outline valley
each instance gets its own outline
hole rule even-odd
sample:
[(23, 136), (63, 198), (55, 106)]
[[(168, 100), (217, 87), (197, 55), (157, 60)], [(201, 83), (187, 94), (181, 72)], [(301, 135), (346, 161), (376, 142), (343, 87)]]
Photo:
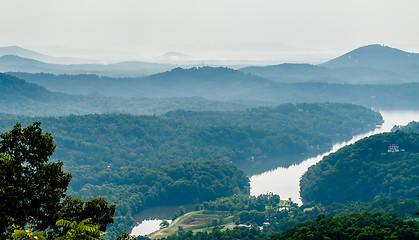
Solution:
[[(26, 58), (30, 56), (48, 59), (27, 51), (25, 57), (6, 55), (0, 58), (0, 87), (4, 92), (0, 102), (0, 130), (4, 139), (18, 132), (40, 127), (54, 138), (53, 155), (47, 159), (72, 175), (61, 201), (51, 219), (80, 221), (79, 217), (87, 214), (85, 209), (94, 208), (93, 221), (103, 229), (105, 239), (114, 239), (130, 232), (137, 222), (152, 218), (164, 220), (174, 220), (164, 235), (148, 235), (148, 237), (172, 239), (215, 234), (246, 234), (262, 239), (277, 237), (296, 224), (327, 216), (328, 221), (336, 221), (333, 217), (351, 213), (360, 214), (362, 209), (383, 214), (367, 218), (382, 218), (388, 220), (387, 212), (404, 219), (415, 219), (412, 210), (419, 206), (413, 194), (416, 190), (414, 185), (417, 168), (415, 164), (417, 133), (403, 133), (404, 127), (400, 126), (400, 132), (373, 135), (388, 131), (395, 125), (402, 125), (418, 120), (419, 87), (417, 67), (419, 63), (417, 54), (379, 45), (368, 45), (321, 64), (284, 64), (269, 66), (250, 66), (238, 69), (221, 66), (179, 67), (174, 65), (140, 62), (125, 62), (107, 65), (93, 64), (54, 64)], [(387, 165), (369, 165), (362, 170), (351, 170), (360, 180), (353, 185), (339, 168), (344, 160), (361, 150), (342, 155), (349, 148), (368, 146), (388, 146), (390, 140), (380, 136), (388, 136), (409, 152), (397, 159), (404, 164), (389, 165), (392, 160), (387, 159)], [(12, 151), (5, 150), (7, 141), (0, 142), (2, 171), (11, 167), (9, 159), (21, 159), (13, 152), (31, 149), (31, 143)], [(382, 188), (369, 186), (369, 181), (378, 186), (383, 179), (368, 178), (370, 172), (389, 181)], [(5, 218), (2, 227), (6, 235), (11, 234), (7, 224), (15, 218)], [(345, 165), (344, 169), (365, 164), (362, 160), (353, 158), (354, 163)], [(164, 208), (167, 213), (159, 216), (145, 212)], [(353, 191), (345, 195), (339, 187), (330, 187), (333, 182)], [(25, 134), (14, 137), (22, 143), (34, 136)], [(20, 164), (23, 169), (30, 168), (31, 161)], [(5, 187), (11, 178), (1, 178)], [(409, 174), (409, 181), (397, 173)], [(362, 154), (371, 160), (371, 151)], [(362, 195), (354, 194), (363, 186)], [(58, 236), (61, 230), (50, 228)], [(333, 194), (338, 195), (343, 199), (332, 199)], [(339, 163), (332, 168), (330, 161)], [(76, 207), (85, 201), (85, 207)], [(107, 213), (99, 218), (100, 211)], [(410, 128), (417, 128), (412, 122)]]

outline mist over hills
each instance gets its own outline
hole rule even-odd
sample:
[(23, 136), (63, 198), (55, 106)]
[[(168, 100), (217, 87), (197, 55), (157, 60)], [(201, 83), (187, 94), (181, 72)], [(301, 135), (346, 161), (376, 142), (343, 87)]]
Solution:
[[(66, 107), (58, 110), (59, 114), (86, 112), (88, 108), (94, 112), (104, 112), (109, 105), (107, 112), (148, 113), (162, 113), (163, 109), (172, 109), (176, 107), (194, 109), (204, 109), (195, 104), (205, 102), (204, 106), (217, 109), (234, 109), (246, 107), (269, 106), (285, 103), (303, 103), (332, 102), (357, 104), (378, 109), (418, 109), (419, 78), (409, 77), (414, 76), (415, 70), (408, 73), (405, 71), (399, 72), (370, 67), (372, 61), (367, 59), (374, 59), (385, 63), (375, 64), (382, 67), (393, 61), (382, 56), (393, 56), (397, 59), (404, 59), (405, 66), (416, 66), (416, 54), (408, 54), (402, 51), (378, 45), (371, 45), (351, 51), (351, 58), (344, 55), (322, 65), (298, 64), (284, 64), (273, 66), (244, 68), (239, 71), (224, 67), (174, 68), (170, 65), (160, 65), (152, 63), (129, 62), (107, 65), (84, 64), (78, 65), (66, 65), (50, 64), (30, 59), (7, 55), (0, 58), (0, 71), (14, 69), (8, 74), (43, 87), (50, 92), (41, 95), (49, 96), (54, 92), (64, 93), (53, 102), (48, 103), (58, 107), (57, 103), (63, 103)], [(97, 67), (94, 71), (120, 73), (122, 69), (126, 69), (125, 73), (132, 71), (142, 72), (155, 71), (157, 65), (170, 70), (143, 77), (111, 77), (93, 73), (87, 74), (62, 74), (56, 72), (88, 72)], [(338, 63), (342, 65), (350, 65), (353, 59), (370, 64), (364, 68), (338, 67)], [(156, 102), (150, 105), (158, 109), (147, 108), (144, 103), (150, 103), (151, 99)], [(324, 66), (332, 63), (336, 68)], [(10, 99), (15, 99), (21, 95), (17, 94)], [(14, 110), (27, 108), (17, 106)], [(156, 105), (164, 102), (163, 108)], [(369, 56), (378, 52), (382, 55)], [(192, 100), (191, 104), (187, 103), (187, 99)], [(140, 104), (137, 109), (134, 104)], [(3, 111), (7, 111), (6, 104)], [(54, 109), (49, 109), (48, 114)], [(170, 103), (174, 99), (178, 99)]]
[(25, 82), (24, 80), (8, 75), (0, 73), (0, 85), (2, 92), (2, 97), (13, 101), (15, 99), (19, 98), (28, 100), (30, 99), (40, 101), (47, 101), (52, 100), (60, 94), (50, 92), (45, 88), (35, 84)]
[(42, 74), (14, 73), (9, 73), (29, 82), (39, 84), (47, 88), (51, 91), (56, 91), (71, 94), (91, 94), (103, 96), (131, 98), (143, 98), (141, 97), (154, 98), (183, 97), (201, 97), (218, 101), (227, 100), (243, 99), (245, 96), (263, 91), (275, 83), (260, 77), (254, 76), (235, 70), (227, 68), (221, 68), (204, 67), (200, 68), (192, 68), (188, 69), (176, 68), (172, 70), (142, 78), (118, 78), (102, 77), (95, 75), (64, 75)]
[(24, 58), (28, 58), (36, 60), (50, 63), (61, 64), (70, 64), (81, 63), (81, 62), (85, 63), (89, 63), (98, 62), (92, 60), (82, 59), (70, 57), (56, 57), (50, 56), (43, 54), (30, 50), (17, 46), (9, 46), (7, 47), (0, 47), (0, 56), (9, 55), (14, 55), (19, 56)]
[(66, 74), (96, 74), (102, 76), (125, 77), (132, 77), (145, 76), (169, 70), (175, 67), (169, 64), (164, 64), (152, 63), (137, 61), (130, 61), (106, 65), (102, 64), (55, 64), (47, 63), (32, 59), (13, 55), (5, 55), (0, 57), (0, 72), (16, 72), (39, 73)]
[(369, 45), (354, 50), (341, 56), (319, 65), (303, 64), (284, 64), (261, 67), (248, 67), (240, 69), (241, 71), (264, 77), (277, 82), (284, 82), (288, 83), (299, 82), (316, 82), (339, 83), (366, 84), (393, 84), (413, 82), (419, 82), (419, 54), (406, 52), (385, 46), (379, 45)]
[(239, 103), (213, 101), (198, 97), (163, 98), (159, 99), (143, 98), (123, 98), (102, 96), (84, 95), (71, 95), (62, 93), (52, 92), (40, 86), (9, 75), (0, 73), (0, 88), (2, 91), (2, 98), (0, 98), (0, 113), (7, 113), (20, 115), (37, 116), (57, 116), (73, 114), (79, 115), (93, 113), (124, 113), (150, 115), (157, 114), (163, 114), (169, 111), (181, 109), (197, 111), (202, 110), (222, 111), (241, 110), (249, 107)]
[(388, 70), (390, 68), (398, 68), (404, 66), (419, 66), (419, 54), (406, 52), (398, 49), (387, 46), (376, 44), (358, 48), (341, 56), (319, 65), (324, 67), (333, 68), (343, 68), (366, 67), (376, 69)]
[(328, 102), (349, 103), (361, 105), (378, 109), (417, 109), (419, 100), (419, 83), (414, 83), (383, 85), (312, 83), (278, 83), (244, 73), (239, 71), (226, 68), (217, 68), (203, 67), (205, 68), (177, 69), (143, 78), (118, 78), (100, 77), (93, 75), (62, 75), (42, 74), (10, 73), (29, 82), (39, 84), (54, 92), (58, 91), (68, 94), (86, 95), (98, 99), (118, 98), (118, 101), (127, 101), (127, 99), (155, 99), (161, 101), (171, 98), (199, 98), (222, 103), (252, 107), (257, 106), (272, 106), (284, 103), (309, 103)]
[[(292, 64), (288, 63), (269, 66), (252, 66), (241, 68), (240, 71), (265, 78), (272, 81), (285, 83), (306, 82), (344, 83), (359, 84), (393, 84), (415, 82), (419, 82), (419, 54), (415, 53), (410, 53), (386, 46), (376, 44), (361, 47), (336, 58), (319, 65), (305, 64)], [(9, 72), (45, 73), (60, 74), (93, 74), (101, 76), (118, 77), (143, 77), (171, 70), (177, 66), (169, 64), (165, 64), (135, 61), (124, 62), (106, 65), (104, 64), (55, 64), (39, 61), (43, 59), (54, 59), (54, 57), (43, 55), (36, 52), (17, 47), (2, 47), (0, 53), (0, 72)], [(167, 58), (175, 58), (178, 63), (184, 61), (187, 65), (186, 55), (179, 53), (171, 52), (160, 57)]]
[[(19, 120), (26, 125), (38, 120), (44, 123), (45, 130), (53, 133), (59, 146), (55, 157), (65, 160), (75, 174), (74, 180), (80, 197), (104, 196), (119, 205), (116, 223), (118, 229), (112, 233), (126, 231), (134, 223), (130, 215), (147, 208), (161, 204), (174, 204), (173, 197), (183, 198), (189, 193), (199, 192), (193, 186), (208, 186), (208, 179), (215, 179), (218, 186), (224, 186), (232, 180), (226, 178), (219, 180), (205, 174), (216, 169), (210, 167), (198, 172), (191, 171), (180, 165), (171, 172), (200, 177), (197, 182), (180, 181), (178, 185), (165, 179), (174, 176), (166, 169), (154, 170), (170, 163), (182, 165), (185, 161), (218, 160), (229, 167), (233, 163), (244, 168), (249, 175), (276, 168), (279, 162), (286, 167), (293, 161), (308, 157), (316, 149), (329, 148), (333, 142), (349, 138), (354, 134), (374, 128), (375, 124), (382, 122), (380, 114), (370, 109), (382, 110), (419, 109), (419, 84), (415, 60), (409, 61), (401, 51), (373, 45), (354, 50), (351, 57), (341, 57), (321, 65), (299, 64), (285, 64), (263, 67), (250, 67), (239, 70), (223, 67), (175, 68), (171, 65), (137, 62), (126, 62), (108, 65), (90, 64), (69, 65), (53, 64), (13, 55), (0, 56), (0, 71), (14, 71), (0, 74), (0, 87), (2, 94), (0, 101), (1, 128), (8, 129)], [(372, 55), (378, 51), (375, 61), (387, 61), (384, 56), (397, 56), (404, 59), (399, 67), (392, 68), (390, 63), (375, 64)], [(188, 201), (197, 202), (199, 197), (193, 196)], [(357, 66), (359, 61), (364, 61), (365, 65)], [(261, 205), (261, 212), (269, 209)], [(179, 185), (187, 191), (180, 192)], [(292, 212), (293, 221), (298, 216)], [(257, 106), (268, 106), (251, 110)], [(296, 154), (298, 158), (287, 158)], [(287, 212), (278, 210), (279, 215)], [(376, 180), (378, 188), (381, 182)]]

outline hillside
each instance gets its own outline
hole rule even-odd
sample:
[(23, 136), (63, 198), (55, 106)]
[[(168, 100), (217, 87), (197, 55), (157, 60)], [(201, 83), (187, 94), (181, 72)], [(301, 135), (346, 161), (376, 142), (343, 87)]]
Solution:
[(285, 64), (266, 66), (252, 66), (239, 69), (240, 71), (254, 75), (263, 77), (271, 80), (276, 82), (287, 83), (310, 82), (332, 82), (336, 81), (333, 77), (333, 73), (329, 68), (308, 64), (293, 64), (285, 63)]
[(334, 202), (343, 203), (350, 201), (359, 201), (368, 202), (378, 198), (386, 197), (415, 199), (419, 190), (419, 167), (417, 163), (419, 160), (419, 133), (407, 133), (400, 131), (390, 133), (385, 133), (372, 136), (361, 140), (353, 144), (343, 148), (334, 153), (327, 156), (321, 161), (309, 169), (302, 177), (300, 182), (302, 199), (305, 203), (313, 201), (327, 205)]
[(374, 45), (369, 45), (358, 48), (341, 56), (326, 62), (320, 65), (329, 68), (355, 68), (359, 67), (386, 70), (394, 68), (398, 69), (403, 67), (407, 68), (417, 66), (419, 65), (419, 54), (406, 52), (395, 48), (388, 47), (383, 45), (376, 44)]
[(169, 70), (173, 68), (174, 66), (167, 64), (150, 63), (138, 61), (130, 62), (124, 62), (106, 65), (104, 64), (58, 64), (48, 63), (36, 60), (30, 58), (26, 58), (14, 55), (5, 55), (0, 57), (0, 72), (16, 72), (39, 73), (66, 74), (96, 74), (102, 76), (125, 77), (134, 77), (145, 76)]
[[(118, 98), (152, 98), (158, 101), (168, 101), (168, 98), (186, 98), (195, 97), (204, 98), (211, 102), (216, 101), (222, 101), (226, 105), (232, 105), (259, 106), (274, 105), (286, 103), (309, 103), (328, 102), (351, 103), (379, 109), (415, 109), (419, 107), (416, 103), (419, 101), (419, 83), (382, 85), (362, 84), (352, 84), (304, 83), (277, 83), (258, 77), (238, 71), (226, 68), (219, 68), (203, 67), (205, 68), (177, 69), (144, 78), (118, 78), (102, 77), (95, 75), (62, 75), (44, 74), (8, 73), (30, 82), (38, 84), (50, 90), (71, 94)], [(139, 111), (132, 111), (124, 108), (126, 112), (136, 113)]]
[(24, 58), (28, 58), (32, 59), (49, 63), (62, 64), (71, 64), (85, 62), (94, 62), (91, 60), (81, 59), (69, 57), (56, 57), (50, 56), (37, 52), (17, 46), (9, 46), (5, 47), (0, 47), (0, 56), (9, 55), (15, 55)]
[(200, 111), (198, 110), (234, 110), (245, 109), (247, 106), (235, 103), (229, 103), (216, 101), (212, 101), (197, 97), (183, 98), (185, 97), (177, 98), (153, 99), (147, 98), (124, 98), (112, 97), (90, 96), (70, 95), (51, 92), (43, 87), (25, 81), (7, 74), (0, 73), (0, 87), (3, 91), (0, 101), (0, 113), (5, 113), (32, 116), (56, 116), (74, 114), (103, 113), (116, 113), (147, 114), (151, 115), (156, 114), (163, 114), (169, 111), (180, 109)]
[(52, 101), (60, 96), (59, 94), (52, 93), (43, 87), (35, 84), (28, 83), (21, 79), (14, 77), (10, 75), (0, 73), (0, 88), (2, 91), (2, 101), (6, 100), (12, 102), (17, 102), (17, 99), (21, 99), (21, 101), (42, 101), (40, 102), (48, 101)]
[(232, 162), (238, 165), (249, 165), (243, 170), (248, 171), (259, 171), (250, 167), (252, 164), (261, 168), (265, 165), (288, 165), (293, 162), (281, 162), (275, 157), (292, 155), (310, 152), (310, 146), (318, 146), (322, 149), (329, 149), (334, 141), (349, 140), (352, 135), (373, 129), (375, 125), (381, 122), (381, 115), (366, 108), (353, 105), (341, 104), (287, 104), (272, 108), (258, 108), (249, 110), (230, 112), (199, 112), (181, 111), (171, 112), (162, 116), (139, 116), (114, 114), (77, 116), (71, 116), (56, 118), (37, 118), (21, 117), (6, 115), (1, 117), (0, 124), (3, 132), (18, 122), (27, 125), (35, 121), (41, 121), (45, 130), (53, 134), (57, 144), (55, 158), (63, 160), (67, 166), (95, 165), (104, 166), (111, 164), (117, 167), (131, 166), (136, 167), (153, 167), (183, 161), (212, 160)]
[(162, 98), (185, 97), (200, 97), (212, 100), (221, 101), (243, 100), (248, 99), (250, 95), (254, 100), (261, 99), (264, 93), (269, 89), (273, 82), (265, 79), (247, 74), (228, 68), (221, 68), (203, 67), (201, 68), (192, 68), (188, 69), (176, 68), (172, 70), (142, 78), (119, 78), (101, 77), (93, 74), (77, 75), (57, 75), (41, 73), (40, 74), (18, 73), (8, 73), (31, 82), (44, 86), (52, 91), (62, 92), (70, 94), (91, 94), (111, 97), (138, 98)]
[(403, 126), (394, 126), (391, 130), (392, 132), (399, 131), (410, 132), (419, 133), (419, 122), (413, 121), (408, 124), (409, 125)]
[[(258, 96), (273, 84), (271, 81), (258, 77), (243, 73), (239, 71), (227, 68), (220, 67), (216, 68), (210, 67), (202, 67), (200, 68), (189, 68), (191, 69), (176, 68), (170, 71), (154, 75), (144, 78), (142, 83), (147, 86), (151, 91), (163, 96), (200, 96), (208, 99), (227, 100), (233, 100), (246, 98), (246, 96)], [(146, 94), (147, 90), (143, 90), (144, 94)]]
[(395, 84), (415, 82), (419, 82), (419, 54), (405, 52), (397, 49), (379, 45), (369, 45), (357, 49), (319, 65), (301, 64), (283, 64), (270, 66), (254, 67), (246, 67), (239, 70), (259, 76), (264, 77), (273, 81), (285, 83), (318, 82), (324, 83), (371, 84)]

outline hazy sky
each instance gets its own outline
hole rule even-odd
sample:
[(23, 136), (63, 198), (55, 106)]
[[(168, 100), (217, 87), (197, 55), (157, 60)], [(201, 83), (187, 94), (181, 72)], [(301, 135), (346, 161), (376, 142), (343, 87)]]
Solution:
[(284, 58), (310, 60), (310, 56), (342, 53), (367, 44), (378, 43), (414, 52), (419, 52), (419, 0), (413, 0), (64, 0), (1, 0), (0, 29), (0, 46), (18, 45), (51, 54), (60, 55), (81, 55), (82, 51), (93, 56), (102, 53), (105, 57), (120, 56), (144, 58), (150, 56), (159, 56), (171, 51), (184, 53), (197, 58), (247, 58), (251, 59), (274, 58)]

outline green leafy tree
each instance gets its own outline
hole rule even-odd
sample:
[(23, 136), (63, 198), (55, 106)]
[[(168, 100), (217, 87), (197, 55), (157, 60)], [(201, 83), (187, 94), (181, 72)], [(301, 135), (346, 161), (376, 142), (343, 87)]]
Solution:
[(107, 229), (107, 225), (113, 223), (114, 221), (113, 217), (115, 213), (116, 208), (116, 204), (109, 205), (107, 201), (103, 198), (94, 198), (85, 202), (79, 198), (74, 198), (70, 196), (66, 196), (62, 202), (60, 211), (57, 214), (58, 219), (66, 219), (70, 221), (75, 221), (79, 222), (85, 219), (90, 218), (92, 223), (98, 226), (100, 231), (105, 232)]
[(171, 224), (166, 220), (164, 220), (159, 224), (161, 229), (166, 228)]
[(12, 235), (12, 240), (46, 240), (46, 239), (43, 232), (39, 232), (33, 233), (32, 229), (30, 226), (27, 231), (25, 231), (20, 229), (16, 229)]
[(100, 231), (98, 226), (92, 223), (92, 219), (90, 218), (88, 219), (83, 220), (80, 222), (74, 221), (72, 222), (68, 220), (60, 220), (56, 222), (56, 225), (64, 229), (65, 235), (59, 237), (57, 240), (98, 240), (102, 232)]
[(11, 234), (9, 227), (13, 225), (22, 227), (29, 223), (36, 231), (46, 229), (55, 225), (54, 216), (60, 207), (60, 202), (63, 197), (72, 176), (61, 170), (63, 162), (49, 162), (49, 157), (53, 154), (55, 147), (51, 134), (48, 133), (42, 134), (41, 123), (36, 122), (26, 128), (22, 128), (21, 124), (16, 124), (12, 130), (0, 135), (0, 213), (0, 232), (4, 237)]
[(128, 234), (129, 233), (123, 232), (115, 239), (118, 240), (136, 240), (137, 238)]

